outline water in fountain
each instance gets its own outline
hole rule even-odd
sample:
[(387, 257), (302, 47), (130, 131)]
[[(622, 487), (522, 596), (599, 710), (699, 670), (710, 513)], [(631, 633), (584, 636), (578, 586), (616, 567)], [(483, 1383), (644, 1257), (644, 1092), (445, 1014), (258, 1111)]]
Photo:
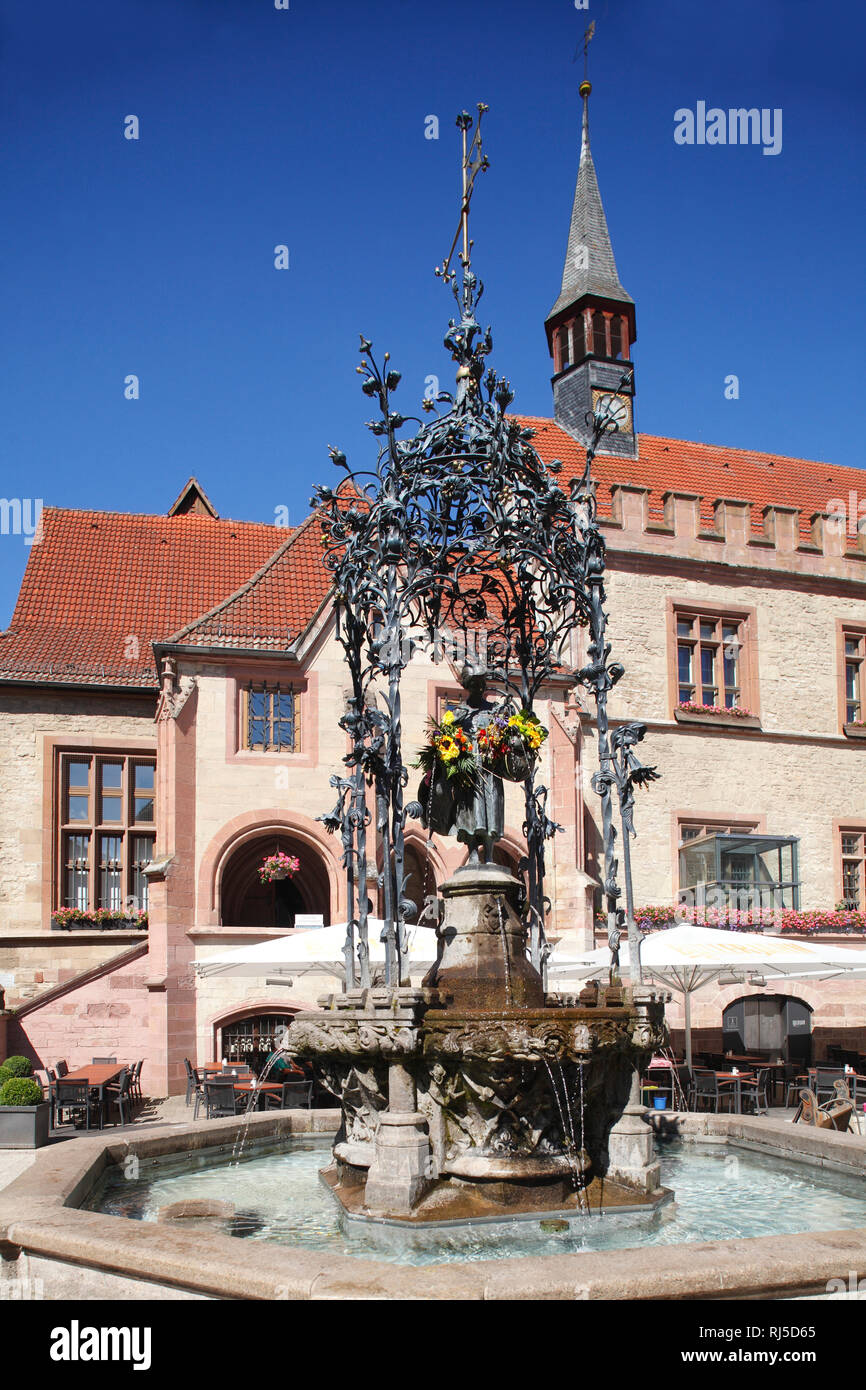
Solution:
[[(579, 1087), (580, 1109), (580, 1154), (585, 1153), (585, 1108), (584, 1065), (582, 1059), (578, 1064), (580, 1086)], [(599, 1200), (599, 1214), (602, 1214), (602, 1202)]]
[(562, 1096), (557, 1085), (550, 1059), (544, 1056), (543, 1061), (546, 1069), (559, 1114), (563, 1138), (563, 1146), (569, 1165), (578, 1206), (584, 1214), (588, 1214), (588, 1205), (583, 1186), (583, 1171), (581, 1165), (582, 1149), (576, 1153), (576, 1140), (564, 1073), (561, 1062), (556, 1062), (562, 1084)]
[(689, 1107), (679, 1077), (679, 1064), (671, 1047), (662, 1047), (658, 1053), (670, 1066), (672, 1082), (671, 1089), (671, 1106), (673, 1110), (687, 1111)]
[(252, 1088), (241, 1116), (241, 1122), (232, 1151), (232, 1164), (240, 1163), (249, 1134), (249, 1119), (257, 1109), (259, 1099), (262, 1093), (261, 1088), (266, 1082), (271, 1070), (281, 1058), (293, 1061), (284, 1045), (278, 1045), (268, 1059), (261, 1076), (253, 1079)]
[(503, 951), (506, 989), (506, 1004), (512, 1008), (514, 1003), (510, 961), (509, 957), (505, 921), (502, 906), (502, 898), (497, 894), (496, 904), (498, 919), (499, 933)]

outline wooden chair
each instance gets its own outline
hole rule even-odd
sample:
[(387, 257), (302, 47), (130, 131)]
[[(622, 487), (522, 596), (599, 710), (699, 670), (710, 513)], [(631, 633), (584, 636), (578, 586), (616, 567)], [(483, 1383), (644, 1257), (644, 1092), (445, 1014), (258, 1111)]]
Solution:
[(130, 1079), (130, 1093), (134, 1101), (138, 1102), (142, 1101), (141, 1074), (144, 1063), (144, 1058), (135, 1062), (131, 1070)]
[(794, 1117), (793, 1123), (802, 1122), (819, 1128), (832, 1129), (843, 1131), (849, 1130), (853, 1107), (846, 1083), (840, 1080), (834, 1088), (834, 1099), (819, 1105), (815, 1093), (808, 1089), (800, 1090), (800, 1105)]
[(55, 1073), (51, 1069), (47, 1068), (34, 1070), (34, 1076), (42, 1087), (44, 1096), (50, 1105), (50, 1126), (54, 1128), (55, 1118), (55, 1095), (54, 1091), (56, 1080)]

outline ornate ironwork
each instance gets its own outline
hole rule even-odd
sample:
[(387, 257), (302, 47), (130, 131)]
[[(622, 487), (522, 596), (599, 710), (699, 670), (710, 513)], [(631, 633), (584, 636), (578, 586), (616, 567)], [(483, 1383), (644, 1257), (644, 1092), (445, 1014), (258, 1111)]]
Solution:
[[(594, 694), (598, 711), (599, 763), (596, 785), (601, 797), (605, 862), (604, 881), (611, 946), (617, 945), (619, 895), (611, 790), (622, 782), (608, 725), (607, 695), (624, 670), (610, 659), (604, 589), (605, 545), (599, 526), (591, 464), (602, 435), (617, 427), (610, 412), (589, 417), (590, 440), (583, 475), (565, 491), (557, 484), (560, 461), (545, 465), (531, 444), (533, 433), (507, 414), (514, 395), (508, 382), (485, 365), (493, 340), (475, 316), (484, 289), (471, 269), (466, 214), (466, 134), (472, 120), (463, 112), (464, 176), (462, 283), (451, 283), (458, 310), (443, 341), (457, 366), (455, 391), (422, 403), (433, 419), (402, 415), (392, 401), (400, 380), (387, 352), (380, 367), (366, 338), (361, 338), (362, 391), (379, 405), (379, 416), (367, 426), (381, 442), (375, 469), (352, 471), (343, 453), (331, 447), (332, 461), (347, 475), (336, 489), (318, 486), (313, 501), (321, 516), (324, 559), (334, 576), (338, 638), (345, 654), (352, 687), (341, 723), (351, 741), (346, 775), (332, 778), (339, 800), (324, 822), (328, 830), (341, 832), (349, 894), (349, 926), (346, 945), (347, 987), (370, 985), (367, 893), (368, 835), (372, 816), (383, 855), (381, 876), (387, 984), (406, 984), (406, 926), (420, 908), (406, 897), (404, 861), (405, 788), (409, 776), (402, 749), (401, 675), (422, 644), (437, 654), (450, 645), (470, 654), (486, 647), (486, 664), (503, 695), (531, 712), (543, 689), (569, 669), (570, 636), (576, 624), (589, 629), (588, 661), (575, 678)], [(540, 969), (546, 957), (544, 873), (545, 842), (559, 829), (546, 813), (547, 789), (537, 783), (534, 763), (524, 781), (527, 889), (525, 910), (533, 965)], [(407, 423), (417, 427), (409, 439), (397, 435)], [(476, 136), (469, 153), (480, 160), (480, 143)], [(368, 807), (367, 788), (372, 789), (375, 809)]]

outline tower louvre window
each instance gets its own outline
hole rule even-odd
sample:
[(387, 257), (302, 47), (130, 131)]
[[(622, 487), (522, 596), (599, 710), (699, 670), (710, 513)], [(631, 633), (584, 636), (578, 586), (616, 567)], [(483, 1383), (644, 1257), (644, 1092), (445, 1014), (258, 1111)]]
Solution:
[(592, 317), (593, 343), (593, 352), (596, 357), (608, 357), (606, 323), (604, 314), (597, 310)]
[(559, 328), (559, 338), (560, 370), (563, 370), (572, 364), (572, 355), (570, 345), (570, 339), (569, 328), (567, 325)]
[(572, 325), (572, 335), (574, 359), (576, 363), (582, 361), (586, 356), (584, 315), (580, 313)]
[(620, 358), (624, 356), (622, 340), (621, 323), (619, 316), (612, 316), (610, 323), (611, 351), (611, 356), (616, 359)]

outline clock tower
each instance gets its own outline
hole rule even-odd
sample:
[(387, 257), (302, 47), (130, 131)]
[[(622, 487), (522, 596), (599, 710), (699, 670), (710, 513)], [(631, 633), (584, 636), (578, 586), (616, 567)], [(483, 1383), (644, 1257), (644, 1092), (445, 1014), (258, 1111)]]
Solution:
[(545, 322), (549, 348), (554, 362), (553, 388), (555, 421), (567, 432), (584, 443), (589, 438), (586, 416), (603, 411), (618, 427), (603, 436), (597, 452), (635, 458), (638, 449), (633, 415), (634, 375), (629, 353), (636, 336), (634, 303), (619, 280), (589, 143), (588, 101), (592, 85), (585, 79), (579, 88), (583, 103), (582, 137), (579, 167), (560, 294)]

